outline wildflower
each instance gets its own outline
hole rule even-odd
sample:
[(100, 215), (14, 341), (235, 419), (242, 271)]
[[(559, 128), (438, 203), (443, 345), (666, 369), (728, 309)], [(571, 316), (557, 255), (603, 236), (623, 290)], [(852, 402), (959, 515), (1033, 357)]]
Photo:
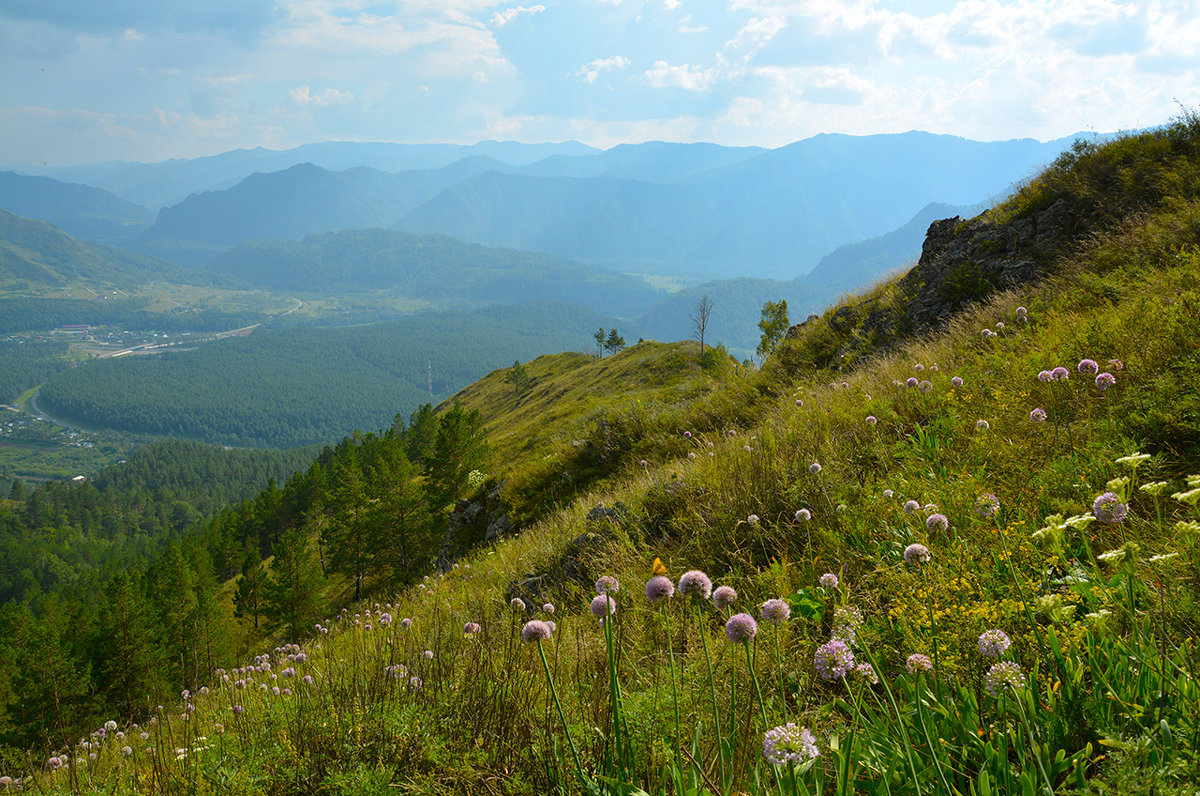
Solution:
[(988, 339), (995, 335), (989, 328), (985, 328), (981, 330), (981, 335), (984, 339)]
[(855, 606), (840, 606), (835, 610), (833, 619), (832, 638), (840, 639), (851, 645), (855, 645), (857, 638), (857, 629), (862, 625), (864, 620), (861, 611)]
[(595, 582), (595, 589), (598, 594), (609, 594), (618, 592), (620, 589), (620, 583), (616, 578), (608, 575), (603, 575)]
[(1063, 524), (1067, 527), (1080, 531), (1084, 530), (1093, 522), (1098, 519), (1089, 512), (1084, 514), (1073, 516), (1065, 520)]
[(914, 388), (918, 386), (919, 382), (916, 377), (910, 377), (905, 381), (906, 385), (910, 388)]
[(732, 587), (723, 585), (716, 588), (711, 596), (714, 603), (719, 610), (723, 610), (733, 603), (738, 597), (737, 593)]
[(803, 405), (803, 400), (801, 399), (796, 399), (795, 402), (795, 406), (798, 407), (802, 407)]
[(1035, 408), (1030, 413), (1030, 420), (1033, 422), (1044, 422), (1047, 418), (1047, 414), (1045, 410), (1041, 408)]
[(466, 622), (463, 631), (465, 636), (470, 637), (481, 631), (481, 626), (475, 622)]
[(1173, 493), (1170, 497), (1178, 501), (1195, 507), (1200, 499), (1200, 488), (1194, 488), (1187, 491)]
[(547, 603), (542, 606), (542, 610), (548, 614), (554, 614), (555, 610), (555, 606), (551, 603)]
[(810, 474), (815, 475), (819, 473), (822, 469), (820, 464), (814, 461), (809, 467)]
[(1000, 508), (1000, 502), (996, 495), (989, 493), (982, 493), (977, 499), (975, 504), (976, 512), (982, 518), (989, 518), (995, 514)]
[(824, 573), (819, 579), (819, 584), (822, 588), (829, 589), (836, 589), (840, 583), (837, 575), (832, 573)]
[(1111, 359), (1107, 361), (1109, 366), (1112, 370), (1120, 371), (1124, 370), (1124, 366), (1123, 362), (1119, 359)]
[(725, 630), (728, 639), (734, 643), (747, 643), (757, 635), (757, 624), (751, 615), (744, 613), (739, 613), (731, 617), (726, 623)]
[(1170, 485), (1169, 482), (1162, 481), (1143, 484), (1139, 489), (1139, 490), (1156, 497), (1160, 496)]
[(1123, 465), (1128, 467), (1132, 470), (1136, 470), (1143, 462), (1152, 458), (1151, 454), (1145, 454), (1138, 452), (1115, 459), (1115, 463)]
[(906, 563), (912, 566), (918, 566), (929, 561), (931, 557), (930, 552), (926, 546), (918, 543), (914, 543), (907, 546), (904, 552), (904, 558)]
[(1147, 559), (1148, 563), (1159, 563), (1170, 560), (1179, 556), (1179, 552), (1172, 552), (1170, 553), (1158, 554)]
[(434, 655), (433, 650), (425, 650), (422, 654), (425, 659), (429, 660), (433, 659)]
[(610, 615), (615, 613), (616, 607), (615, 601), (608, 593), (598, 595), (591, 601), (590, 608), (591, 613), (598, 619), (603, 621)]
[(646, 584), (646, 598), (651, 602), (659, 602), (673, 596), (675, 591), (675, 587), (671, 580), (663, 575), (656, 575), (649, 580)]
[(990, 424), (987, 420), (983, 419), (979, 419), (976, 423), (977, 430), (984, 431), (988, 430), (990, 428)]
[(914, 370), (918, 372), (922, 372), (925, 368), (923, 364), (918, 363), (914, 366)]
[(799, 521), (807, 521), (811, 519), (811, 512), (807, 509), (801, 509), (795, 512), (794, 518)]
[(423, 688), (423, 683), (421, 679), (416, 676), (412, 676), (409, 680), (408, 685), (410, 689), (415, 691), (419, 691)]
[(959, 387), (963, 386), (964, 382), (962, 378), (958, 376), (954, 376), (951, 380), (952, 387)]
[(826, 681), (835, 681), (843, 678), (855, 664), (854, 654), (849, 647), (843, 640), (835, 638), (817, 648), (814, 657), (814, 666), (819, 676)]
[(1023, 306), (1018, 306), (1015, 311), (1017, 316), (1023, 316), (1027, 315), (1027, 308)]
[(1101, 391), (1106, 390), (1115, 384), (1116, 379), (1112, 374), (1105, 372), (1095, 376), (1095, 386)]
[(702, 599), (708, 599), (711, 593), (712, 587), (711, 581), (706, 574), (698, 570), (691, 570), (683, 574), (680, 579), (678, 585), (680, 593), (686, 596), (693, 596)]
[(1005, 661), (993, 665), (988, 671), (986, 679), (986, 687), (989, 693), (994, 696), (1000, 696), (1006, 689), (1015, 690), (1024, 686), (1026, 681), (1019, 665), (1011, 661)]
[(692, 433), (689, 431), (684, 431), (682, 436), (686, 439), (690, 439), (692, 437)]
[(1093, 360), (1085, 358), (1078, 363), (1077, 369), (1079, 373), (1090, 375), (1098, 373), (1099, 369), (1098, 363)]
[(885, 489), (882, 494), (883, 498), (890, 499), (894, 496), (894, 491), (891, 489)]
[(765, 601), (760, 608), (760, 615), (763, 621), (779, 626), (784, 624), (790, 616), (790, 607), (784, 600), (775, 598)]
[(693, 452), (689, 452), (688, 457), (689, 461), (695, 461), (697, 455)]
[(994, 325), (997, 329), (1001, 329), (1005, 328), (1005, 324), (1002, 322), (998, 322)]
[(545, 621), (539, 620), (531, 620), (522, 627), (521, 634), (522, 640), (527, 643), (538, 641), (547, 640), (551, 639), (551, 630), (549, 626)]
[(408, 618), (403, 618), (400, 623), (402, 629), (409, 629), (412, 623), (412, 620)]
[(853, 672), (856, 677), (862, 679), (871, 685), (877, 685), (879, 681), (876, 671), (872, 665), (864, 662), (859, 664), (854, 667)]
[(928, 656), (918, 653), (914, 653), (907, 658), (906, 665), (907, 670), (910, 676), (915, 676), (920, 673), (926, 671), (931, 671), (933, 667), (932, 661)]
[(906, 513), (910, 515), (920, 508), (920, 504), (915, 500), (909, 499), (904, 505), (904, 509)]
[(927, 380), (922, 380), (918, 386), (921, 392), (926, 393), (930, 392), (933, 386), (931, 382)]
[(758, 525), (760, 517), (756, 514), (750, 514), (747, 519), (747, 522), (752, 525)]
[(107, 720), (104, 725), (104, 729), (107, 731), (112, 731), (117, 729), (117, 722), (113, 720)]
[(835, 511), (840, 514), (845, 512), (849, 507), (845, 504), (837, 504)]
[(121, 752), (123, 756), (128, 757), (132, 755), (133, 751), (130, 746), (122, 746)]
[(1050, 370), (1043, 370), (1038, 373), (1037, 377), (1039, 381), (1046, 382), (1052, 381), (1054, 377)]
[(1106, 492), (1096, 498), (1093, 504), (1092, 512), (1096, 519), (1105, 524), (1116, 525), (1124, 521), (1127, 515), (1127, 506), (1121, 502), (1119, 496), (1112, 492)]
[(1140, 546), (1135, 543), (1128, 542), (1120, 548), (1108, 551), (1097, 556), (1097, 560), (1107, 562), (1105, 563), (1119, 564), (1127, 562), (1132, 563), (1136, 561), (1137, 555), (1140, 551)]
[(1121, 495), (1125, 495), (1125, 489), (1128, 485), (1130, 480), (1128, 476), (1124, 477), (1113, 478), (1106, 483), (1107, 490)]
[(644, 468), (648, 467), (648, 460), (644, 459), (643, 459), (641, 460), (640, 461), (640, 465)]
[(312, 675), (308, 675), (306, 674), (303, 678), (303, 682), (308, 685), (312, 685), (314, 682)]
[(933, 513), (927, 518), (926, 522), (927, 528), (931, 531), (945, 531), (948, 527), (948, 520), (945, 515), (938, 513)]
[(978, 648), (981, 654), (992, 659), (999, 659), (1011, 645), (1011, 639), (1000, 629), (990, 629), (981, 634), (978, 639)]
[(865, 419), (865, 421), (868, 425), (875, 426), (878, 421), (876, 417), (872, 415), (868, 415)]
[[(237, 715), (244, 713), (244, 708), (241, 704), (236, 704), (232, 706), (232, 713)], [(143, 740), (146, 740), (148, 737), (148, 733), (142, 733)]]
[(751, 445), (747, 444), (743, 446), (743, 450), (748, 453), (752, 451)]
[(767, 730), (764, 734), (763, 745), (763, 758), (773, 765), (780, 766), (787, 764), (800, 764), (817, 758), (820, 753), (811, 729), (797, 727), (793, 722)]

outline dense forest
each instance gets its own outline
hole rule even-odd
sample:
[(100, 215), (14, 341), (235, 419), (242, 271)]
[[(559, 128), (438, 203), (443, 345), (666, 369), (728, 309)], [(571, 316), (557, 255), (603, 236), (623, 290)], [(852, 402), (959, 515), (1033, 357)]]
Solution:
[(439, 416), (426, 404), (405, 423), (400, 417), (381, 434), (355, 434), (311, 457), (300, 452), (226, 451), (210, 446), (168, 441), (146, 447), (89, 483), (50, 482), (31, 491), (16, 480), (0, 501), (0, 761), (21, 759), (26, 749), (59, 745), (111, 717), (135, 721), (182, 688), (200, 688), (216, 667), (234, 664), (250, 645), (272, 632), (295, 639), (336, 604), (360, 597), (371, 588), (408, 584), (430, 570), (445, 529), (446, 508), (476, 483), (471, 474), (485, 456), (478, 414), (454, 408)]
[(541, 303), (525, 306), (495, 306), (468, 312), (426, 313), (386, 324), (336, 329), (263, 330), (249, 336), (214, 342), (192, 351), (165, 354), (161, 358), (129, 357), (100, 361), (59, 374), (41, 389), (38, 405), (53, 416), (90, 426), (248, 446), (294, 447), (338, 438), (353, 431), (386, 428), (396, 411), (440, 399), (494, 369), (550, 351), (586, 348), (596, 326), (615, 327), (614, 320), (570, 305)]
[(111, 326), (145, 330), (214, 332), (241, 327), (264, 321), (267, 317), (257, 312), (194, 311), (184, 310), (157, 312), (148, 309), (148, 301), (139, 298), (117, 299), (0, 298), (0, 335), (28, 331), (47, 331), (69, 324), (88, 324), (94, 326)]
[(27, 389), (45, 381), (54, 374), (70, 366), (67, 343), (29, 343), (10, 340), (0, 340), (0, 403), (11, 403)]

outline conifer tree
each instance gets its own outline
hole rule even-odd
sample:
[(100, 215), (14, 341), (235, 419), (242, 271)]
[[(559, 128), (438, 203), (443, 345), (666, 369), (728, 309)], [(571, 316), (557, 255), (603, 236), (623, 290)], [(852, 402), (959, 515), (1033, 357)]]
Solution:
[(252, 547), (246, 554), (234, 598), (234, 615), (239, 618), (253, 617), (255, 631), (259, 629), (259, 622), (264, 600), (263, 588), (267, 579), (267, 572), (257, 548)]
[(467, 412), (457, 403), (440, 418), (433, 453), (424, 460), (427, 479), (426, 489), (431, 507), (436, 512), (451, 504), (462, 495), (467, 486), (467, 477), (472, 470), (481, 467), (487, 450), (482, 433), (482, 421), (477, 410)]
[(94, 650), (97, 681), (109, 704), (116, 706), (123, 718), (131, 720), (142, 713), (150, 701), (166, 691), (162, 670), (163, 654), (152, 606), (145, 594), (144, 587), (139, 578), (129, 572), (120, 572), (110, 579), (103, 592)]
[(267, 611), (267, 624), (272, 630), (283, 628), (292, 642), (298, 642), (304, 632), (320, 615), (324, 608), (321, 590), (325, 583), (307, 535), (303, 530), (290, 530), (283, 533), (275, 547), (271, 574), (264, 587), (264, 600)]

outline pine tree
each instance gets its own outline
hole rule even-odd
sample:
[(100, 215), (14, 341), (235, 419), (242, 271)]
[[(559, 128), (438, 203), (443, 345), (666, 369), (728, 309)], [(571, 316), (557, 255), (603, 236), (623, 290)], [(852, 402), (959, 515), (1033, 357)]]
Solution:
[(152, 606), (139, 579), (129, 572), (121, 572), (114, 576), (105, 587), (100, 608), (97, 639), (94, 650), (97, 681), (108, 703), (117, 707), (122, 717), (129, 721), (143, 713), (151, 700), (166, 692), (166, 682), (163, 676), (163, 652)]
[(275, 548), (271, 574), (264, 587), (264, 601), (267, 612), (267, 626), (273, 630), (283, 628), (292, 642), (298, 642), (304, 632), (320, 615), (323, 610), (322, 590), (324, 581), (307, 534), (302, 530), (289, 530), (282, 534)]
[(440, 418), (433, 453), (424, 460), (427, 479), (426, 489), (431, 507), (435, 511), (445, 508), (459, 498), (467, 486), (467, 477), (471, 471), (481, 466), (487, 450), (482, 433), (482, 422), (478, 410), (466, 411), (457, 403)]
[(252, 617), (255, 630), (259, 629), (259, 621), (263, 605), (263, 588), (267, 579), (267, 572), (257, 548), (252, 547), (246, 554), (234, 598), (234, 615), (239, 618)]

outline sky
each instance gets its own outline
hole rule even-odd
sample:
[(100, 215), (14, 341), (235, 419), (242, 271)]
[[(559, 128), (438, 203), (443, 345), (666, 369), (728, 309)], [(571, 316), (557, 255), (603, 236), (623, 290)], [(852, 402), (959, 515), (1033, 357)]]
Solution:
[(601, 148), (653, 139), (776, 147), (820, 133), (868, 134), (922, 130), (984, 140), (1057, 138), (1079, 132), (1129, 130), (1165, 123), (1182, 109), (1200, 107), (1200, 0), (1121, 2), (1110, 0), (605, 0), (398, 0), (3, 0), (0, 4), (0, 162), (57, 165), (114, 160), (156, 161), (213, 154), (243, 147), (285, 148), (321, 140), (473, 143), (485, 139), (537, 142), (576, 140)]

